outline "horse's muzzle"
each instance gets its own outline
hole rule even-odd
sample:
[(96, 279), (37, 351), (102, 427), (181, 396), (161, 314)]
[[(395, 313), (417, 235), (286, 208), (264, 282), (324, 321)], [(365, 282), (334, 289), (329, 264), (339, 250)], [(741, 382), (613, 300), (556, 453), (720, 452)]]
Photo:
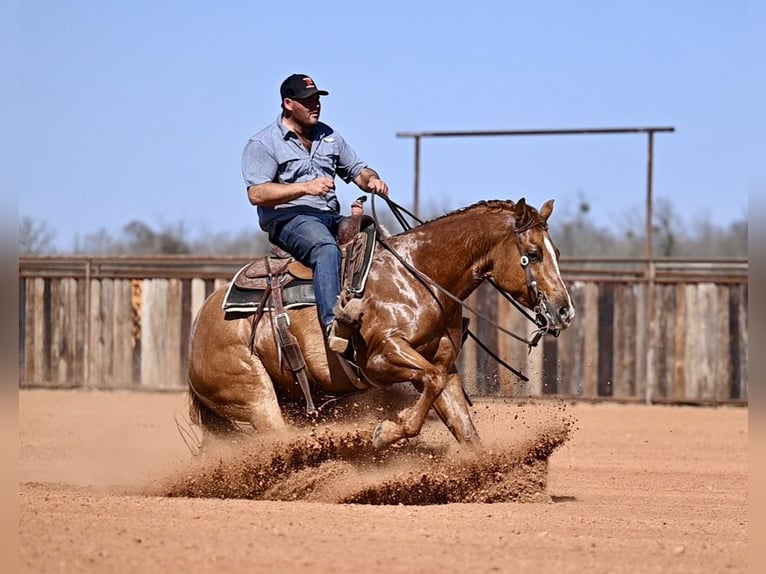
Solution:
[(546, 318), (548, 321), (549, 327), (551, 331), (560, 331), (566, 329), (571, 323), (575, 315), (575, 310), (574, 306), (566, 305), (557, 308), (546, 301), (544, 305)]

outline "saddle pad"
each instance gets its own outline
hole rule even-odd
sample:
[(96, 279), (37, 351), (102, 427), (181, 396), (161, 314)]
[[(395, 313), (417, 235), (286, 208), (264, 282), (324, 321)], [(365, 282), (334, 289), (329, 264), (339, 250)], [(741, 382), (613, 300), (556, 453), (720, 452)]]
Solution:
[[(265, 290), (240, 289), (232, 280), (223, 302), (222, 307), (225, 312), (232, 312), (251, 313), (257, 311), (264, 295)], [(282, 288), (284, 309), (295, 308), (316, 305), (315, 295), (312, 281), (294, 280)], [(269, 301), (264, 310), (269, 311), (273, 310)]]

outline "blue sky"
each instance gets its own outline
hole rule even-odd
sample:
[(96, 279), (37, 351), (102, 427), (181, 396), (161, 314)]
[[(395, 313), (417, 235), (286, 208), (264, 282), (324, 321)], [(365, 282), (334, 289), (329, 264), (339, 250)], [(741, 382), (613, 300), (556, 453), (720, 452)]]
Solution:
[[(6, 119), (5, 155), (11, 159), (11, 171), (3, 179), (17, 199), (19, 213), (47, 223), (56, 233), (56, 247), (66, 251), (79, 238), (103, 228), (118, 236), (123, 226), (136, 218), (154, 227), (183, 222), (192, 234), (257, 227), (255, 209), (248, 204), (240, 169), (241, 151), (248, 137), (275, 119), (279, 111), (278, 84), (292, 72), (308, 73), (331, 95), (323, 99), (322, 119), (337, 129), (390, 185), (392, 198), (406, 207), (413, 206), (413, 141), (395, 137), (402, 131), (673, 126), (677, 132), (655, 136), (655, 195), (669, 200), (687, 225), (706, 218), (724, 224), (747, 217), (748, 195), (766, 189), (758, 158), (764, 114), (751, 99), (766, 78), (753, 67), (755, 4), (742, 1), (572, 1), (375, 2), (157, 1), (24, 0), (9, 7), (1, 47), (17, 55), (6, 74), (17, 75), (17, 88), (1, 98), (20, 112)], [(644, 217), (647, 137), (628, 135), (423, 140), (421, 162), (421, 210), (458, 208), (482, 199), (526, 199), (535, 206), (554, 197), (560, 210), (573, 210), (581, 196), (591, 202), (596, 223), (619, 227), (629, 217)], [(341, 199), (346, 206), (360, 191), (337, 180)]]

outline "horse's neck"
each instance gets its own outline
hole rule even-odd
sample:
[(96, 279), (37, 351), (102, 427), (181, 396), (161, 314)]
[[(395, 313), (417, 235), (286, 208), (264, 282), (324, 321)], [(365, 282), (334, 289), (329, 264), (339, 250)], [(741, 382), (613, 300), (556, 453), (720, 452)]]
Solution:
[(470, 221), (461, 214), (434, 222), (423, 229), (417, 229), (403, 237), (410, 260), (417, 269), (436, 283), (462, 299), (468, 297), (485, 279), (485, 274), (491, 267), (490, 254), (493, 244), (491, 233), (483, 233), (484, 227), (478, 227), (475, 215)]

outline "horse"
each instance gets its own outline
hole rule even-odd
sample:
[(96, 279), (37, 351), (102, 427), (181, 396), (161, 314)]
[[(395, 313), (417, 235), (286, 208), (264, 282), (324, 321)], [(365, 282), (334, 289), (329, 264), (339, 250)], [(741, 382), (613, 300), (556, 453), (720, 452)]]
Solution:
[[(468, 400), (455, 364), (466, 334), (461, 304), (485, 279), (538, 315), (552, 332), (564, 331), (576, 313), (558, 266), (559, 252), (547, 231), (554, 201), (549, 199), (538, 211), (522, 198), (517, 203), (509, 200), (484, 200), (441, 216), (378, 242), (359, 304), (358, 324), (352, 335), (353, 362), (361, 374), (357, 382), (339, 362), (347, 360), (328, 348), (315, 306), (287, 310), (291, 330), (302, 350), (312, 392), (338, 397), (358, 392), (362, 380), (365, 388), (389, 388), (400, 383), (410, 383), (417, 391), (415, 403), (399, 412), (395, 420), (381, 420), (373, 430), (372, 443), (378, 449), (419, 434), (432, 406), (458, 443), (477, 448), (481, 442), (469, 412)], [(303, 396), (292, 372), (284, 367), (273, 326), (267, 321), (254, 322), (251, 316), (222, 311), (227, 285), (215, 290), (203, 303), (193, 323), (187, 359), (190, 419), (202, 427), (203, 435), (223, 435), (250, 427), (256, 432), (286, 431), (289, 427), (280, 405), (296, 404)]]

